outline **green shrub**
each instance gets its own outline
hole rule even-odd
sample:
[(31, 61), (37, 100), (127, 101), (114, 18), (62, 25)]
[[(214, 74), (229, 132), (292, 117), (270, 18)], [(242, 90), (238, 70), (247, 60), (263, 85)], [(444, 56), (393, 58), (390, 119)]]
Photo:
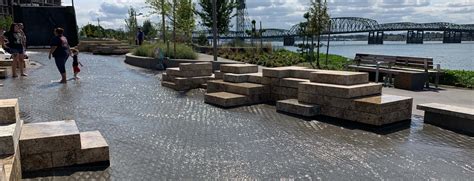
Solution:
[(155, 56), (155, 52), (157, 48), (160, 48), (164, 53), (165, 57), (169, 57), (172, 59), (197, 59), (197, 55), (193, 50), (192, 48), (184, 44), (180, 44), (180, 43), (176, 44), (176, 57), (174, 54), (173, 47), (174, 49), (173, 43), (170, 43), (169, 51), (165, 51), (167, 50), (167, 48), (166, 44), (160, 43), (156, 43), (154, 44), (145, 44), (136, 48), (132, 51), (132, 54), (138, 56), (151, 57), (158, 58), (156, 57)]
[[(443, 70), (443, 74), (440, 77), (439, 83), (445, 85), (450, 85), (459, 87), (474, 88), (474, 71), (462, 70)], [(434, 82), (433, 77), (435, 76), (432, 76), (432, 78), (431, 82)]]

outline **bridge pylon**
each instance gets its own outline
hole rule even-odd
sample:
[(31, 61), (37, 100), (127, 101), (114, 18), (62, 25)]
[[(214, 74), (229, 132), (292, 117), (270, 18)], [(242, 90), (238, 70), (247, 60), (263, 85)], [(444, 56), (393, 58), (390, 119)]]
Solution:
[(461, 43), (462, 41), (462, 32), (456, 31), (446, 30), (445, 32), (444, 30), (443, 37), (443, 43)]
[(382, 31), (369, 31), (368, 42), (368, 44), (381, 44), (379, 45), (383, 44), (384, 34), (384, 32)]
[(407, 44), (423, 44), (424, 35), (424, 31), (422, 30), (408, 30), (407, 33), (407, 41), (406, 39)]
[(294, 46), (295, 42), (295, 37), (291, 36), (286, 36), (282, 39), (284, 40), (283, 42), (284, 46)]

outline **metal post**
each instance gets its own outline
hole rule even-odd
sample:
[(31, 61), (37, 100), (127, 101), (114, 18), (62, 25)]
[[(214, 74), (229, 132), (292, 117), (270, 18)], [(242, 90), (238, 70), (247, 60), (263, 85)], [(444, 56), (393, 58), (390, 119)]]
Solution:
[(75, 4), (74, 6), (74, 0), (70, 0), (72, 1), (72, 5), (74, 8)]
[(327, 44), (327, 48), (325, 60), (326, 68), (328, 65), (328, 60), (329, 48), (330, 44), (331, 30), (331, 21), (329, 21), (328, 35), (327, 39), (328, 38)]
[(375, 82), (378, 83), (379, 79), (379, 73), (380, 63), (382, 62), (377, 62), (376, 65), (376, 69)]
[(216, 61), (218, 60), (217, 55), (217, 0), (213, 0), (213, 51), (214, 61)]
[(437, 64), (436, 67), (436, 72), (435, 83), (435, 87), (438, 88), (439, 82), (439, 78), (440, 68), (440, 64)]
[(425, 72), (427, 76), (426, 84), (425, 82), (426, 86), (424, 87), (429, 88), (429, 76), (428, 67), (428, 63), (426, 59), (425, 58), (424, 63)]

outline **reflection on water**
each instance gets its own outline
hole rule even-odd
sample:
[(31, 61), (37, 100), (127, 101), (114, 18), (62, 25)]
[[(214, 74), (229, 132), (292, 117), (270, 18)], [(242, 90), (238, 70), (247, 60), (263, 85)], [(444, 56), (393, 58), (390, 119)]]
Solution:
[[(334, 41), (330, 43), (330, 48), (329, 53), (340, 55), (353, 59), (356, 53), (365, 53), (389, 55), (409, 56), (426, 57), (433, 57), (435, 64), (441, 64), (441, 69), (470, 70), (474, 70), (474, 42), (464, 42), (460, 44), (444, 44), (438, 41), (434, 41), (424, 42), (424, 44), (406, 44), (406, 42), (400, 41), (385, 41), (383, 45), (368, 45), (366, 41)], [(272, 42), (272, 45), (279, 47), (283, 47), (283, 42)], [(284, 47), (284, 48), (292, 51), (296, 51), (297, 47)], [(323, 52), (326, 52), (326, 46), (323, 46)], [(322, 42), (326, 45), (327, 42)]]

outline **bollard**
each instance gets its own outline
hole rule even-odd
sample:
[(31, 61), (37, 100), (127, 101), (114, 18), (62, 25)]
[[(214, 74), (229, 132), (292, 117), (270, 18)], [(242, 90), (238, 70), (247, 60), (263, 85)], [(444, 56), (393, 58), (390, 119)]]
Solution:
[(429, 76), (428, 67), (428, 63), (426, 59), (425, 58), (424, 63), (425, 72), (427, 75), (427, 79), (425, 83), (427, 85), (424, 87), (429, 88)]
[(435, 87), (438, 88), (439, 82), (439, 78), (440, 68), (440, 64), (437, 64), (436, 67), (436, 72), (435, 83)]
[(379, 79), (379, 71), (380, 63), (382, 62), (377, 62), (376, 65), (376, 69), (375, 82), (378, 83)]

